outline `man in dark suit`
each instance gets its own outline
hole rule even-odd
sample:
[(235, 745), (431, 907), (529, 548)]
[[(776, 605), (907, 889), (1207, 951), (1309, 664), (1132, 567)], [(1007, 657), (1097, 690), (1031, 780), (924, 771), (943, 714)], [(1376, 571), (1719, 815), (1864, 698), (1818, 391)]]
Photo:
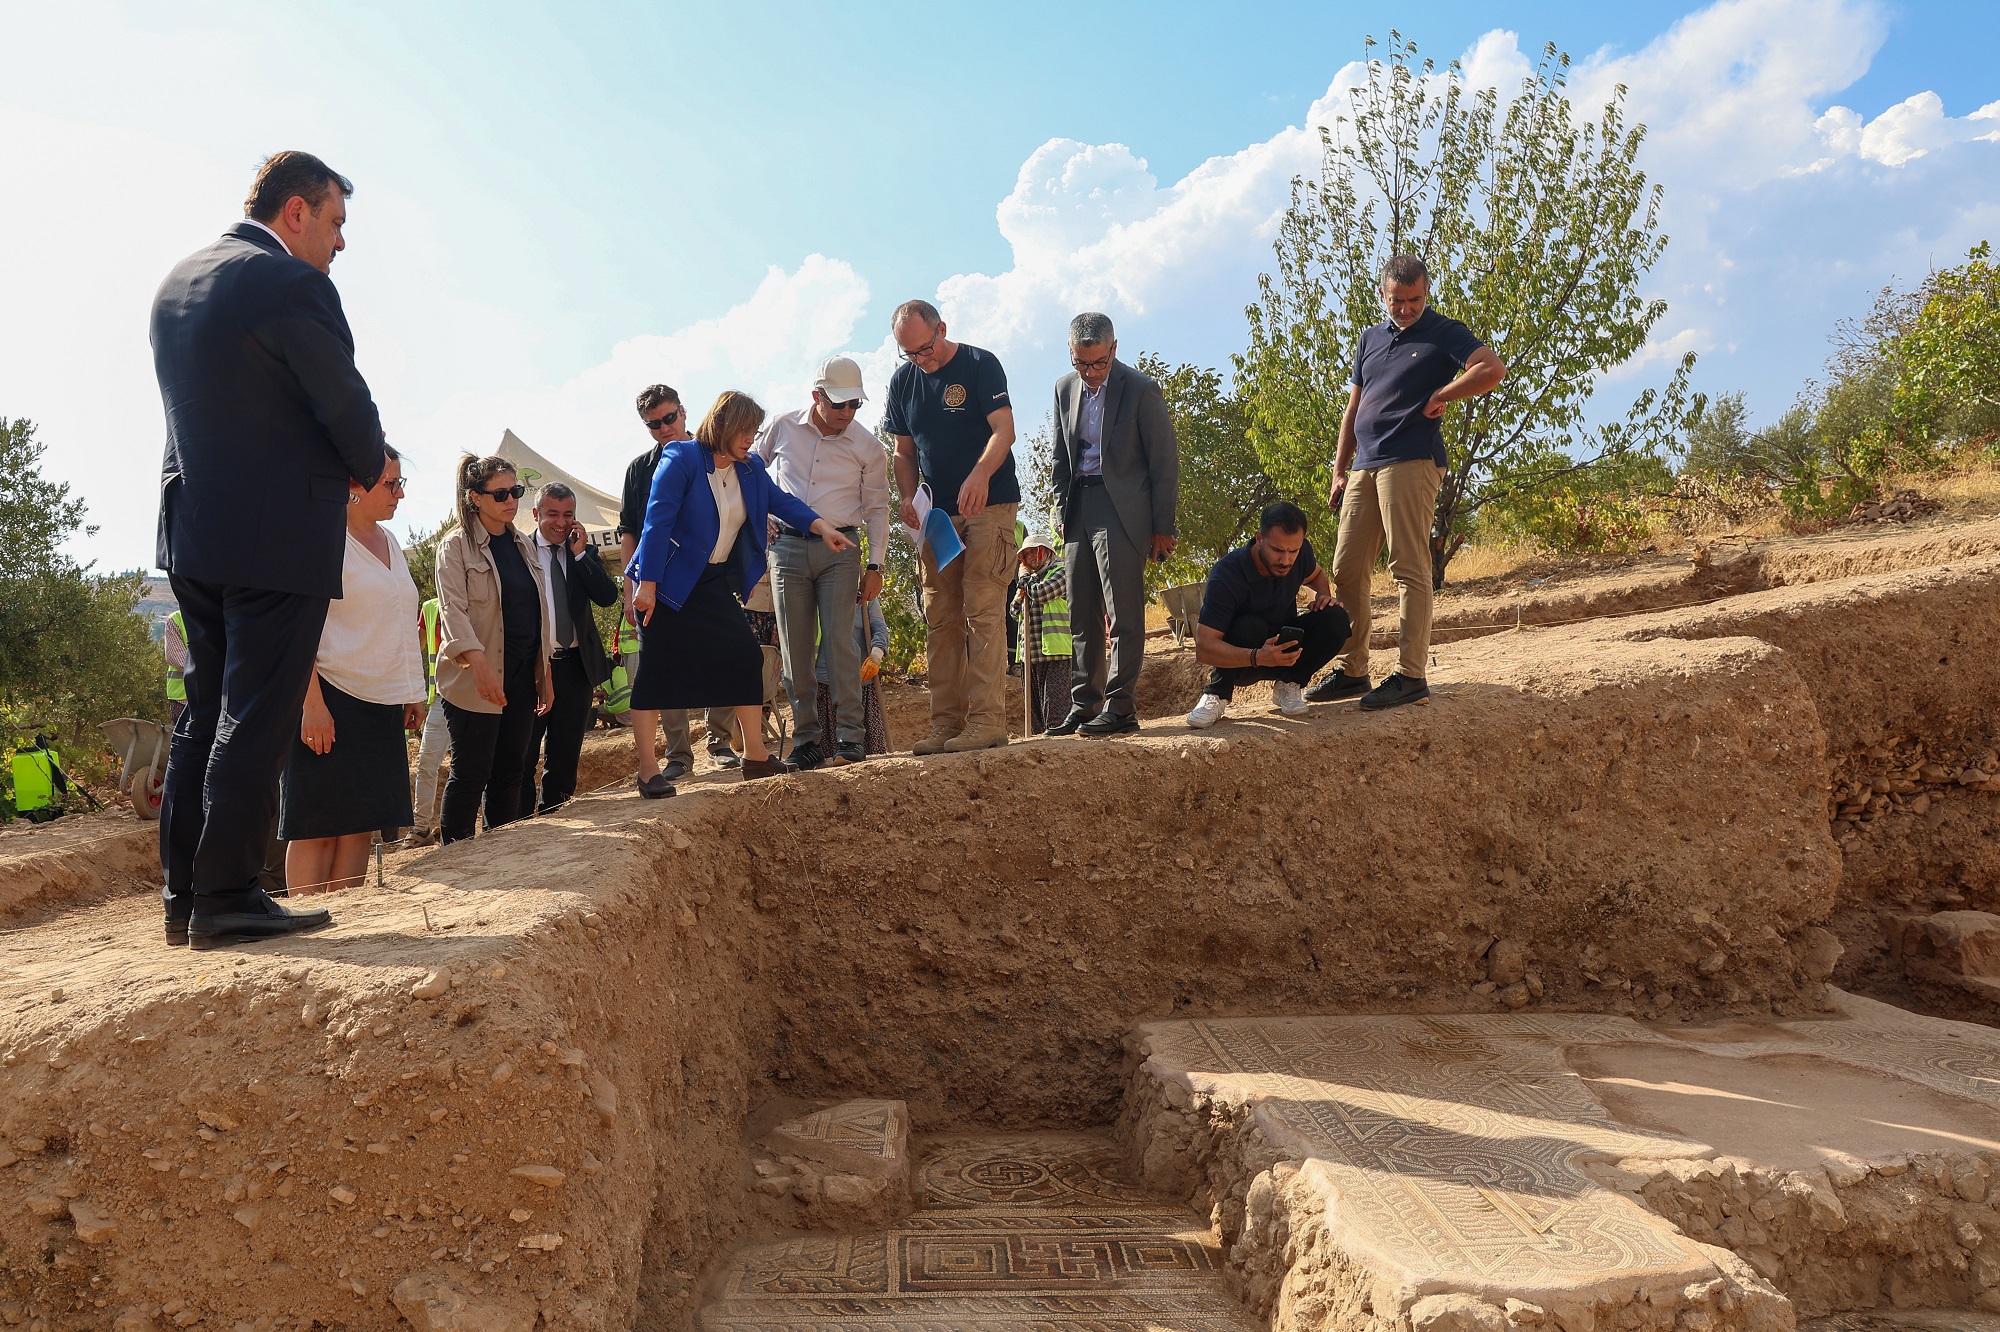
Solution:
[[(611, 667), (590, 607), (618, 604), (619, 592), (577, 520), (574, 491), (559, 481), (541, 485), (532, 511), (537, 527), (534, 545), (542, 568), (547, 599), (545, 611), (553, 628), (552, 670), (555, 698), (549, 711), (536, 717), (519, 809), (543, 814), (574, 796), (581, 743), (590, 723), (595, 689), (610, 679)], [(536, 798), (535, 756), (544, 752), (539, 802)]]
[[(1137, 730), (1136, 686), (1143, 660), (1145, 629), (1144, 575), (1147, 559), (1164, 560), (1175, 547), (1179, 466), (1176, 436), (1162, 392), (1152, 380), (1117, 359), (1113, 322), (1101, 312), (1076, 315), (1069, 326), (1072, 372), (1059, 380), (1055, 391), (1053, 484), (1065, 549), (1073, 649), (1072, 711), (1045, 734), (1103, 736)], [(1110, 640), (1107, 670), (1106, 617)]]
[(385, 467), (383, 432), (375, 404), (354, 363), (352, 337), (328, 272), (342, 240), (350, 183), (311, 154), (284, 151), (262, 164), (245, 205), (246, 219), (174, 268), (155, 295), (150, 332), (167, 424), (157, 561), (167, 571), (188, 631), (188, 705), (174, 730), (160, 819), (167, 941), (203, 948), (295, 933), (329, 923), (326, 910), (290, 911), (256, 886), (282, 768), (297, 730), (329, 600), (341, 595), (348, 481), (373, 488)]

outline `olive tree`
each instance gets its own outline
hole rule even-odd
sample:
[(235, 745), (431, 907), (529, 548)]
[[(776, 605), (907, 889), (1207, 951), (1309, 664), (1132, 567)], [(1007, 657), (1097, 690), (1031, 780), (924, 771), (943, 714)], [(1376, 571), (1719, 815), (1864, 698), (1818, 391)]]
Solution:
[(1296, 179), (1274, 246), (1274, 271), (1260, 277), (1258, 301), (1249, 307), (1249, 347), (1235, 362), (1253, 444), (1267, 474), (1285, 491), (1325, 493), (1360, 332), (1384, 317), (1376, 284), (1381, 265), (1398, 252), (1418, 255), (1432, 273), (1431, 304), (1483, 336), (1509, 366), (1507, 379), (1488, 395), (1451, 405), (1443, 422), (1449, 468), (1438, 498), (1432, 534), (1437, 583), (1480, 509), (1550, 486), (1607, 461), (1664, 456), (1701, 407), (1688, 382), (1695, 356), (1682, 357), (1663, 385), (1642, 390), (1621, 419), (1593, 425), (1592, 402), (1603, 376), (1638, 356), (1667, 307), (1637, 289), (1668, 243), (1658, 227), (1662, 193), (1636, 165), (1645, 129), (1625, 123), (1622, 85), (1593, 120), (1578, 119), (1565, 88), (1569, 59), (1552, 47), (1511, 96), (1468, 85), (1456, 63), (1440, 69), (1394, 32), (1379, 57), (1370, 38), (1366, 80), (1350, 90), (1346, 112), (1321, 130), (1322, 158), (1318, 179)]

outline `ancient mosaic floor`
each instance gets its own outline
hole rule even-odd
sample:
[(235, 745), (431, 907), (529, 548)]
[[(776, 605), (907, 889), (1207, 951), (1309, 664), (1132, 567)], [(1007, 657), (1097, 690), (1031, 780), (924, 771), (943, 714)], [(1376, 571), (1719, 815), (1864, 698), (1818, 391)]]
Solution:
[(933, 1140), (922, 1152), (916, 1174), (920, 1211), (887, 1231), (855, 1235), (816, 1235), (747, 1246), (728, 1259), (718, 1296), (702, 1313), (701, 1328), (785, 1332), (951, 1332), (957, 1328), (1033, 1332), (1248, 1332), (1257, 1327), (1222, 1287), (1206, 1221), (1143, 1193), (1125, 1175), (1119, 1153), (1102, 1134), (1037, 1134)]
[(1239, 1104), (1254, 1103), (1256, 1128), (1282, 1155), (1305, 1161), (1328, 1197), (1328, 1229), (1353, 1259), (1389, 1283), (1575, 1305), (1609, 1288), (1669, 1291), (1712, 1274), (1710, 1261), (1671, 1225), (1589, 1178), (1584, 1163), (1602, 1159), (1706, 1157), (1710, 1145), (1615, 1121), (1565, 1061), (1565, 1048), (1656, 1045), (1728, 1058), (1814, 1057), (1971, 1102), (1981, 1111), (2000, 1104), (2000, 1031), (1919, 1019), (1865, 999), (1841, 996), (1837, 1019), (1709, 1029), (1680, 1041), (1621, 1018), (1584, 1016), (1344, 1017), (1182, 1021), (1145, 1026), (1146, 1075)]

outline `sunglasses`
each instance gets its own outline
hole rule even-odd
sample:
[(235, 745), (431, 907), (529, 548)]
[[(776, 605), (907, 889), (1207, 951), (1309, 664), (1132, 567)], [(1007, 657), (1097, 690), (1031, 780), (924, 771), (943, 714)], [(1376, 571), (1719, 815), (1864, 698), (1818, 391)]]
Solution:
[(825, 390), (820, 390), (821, 400), (826, 409), (832, 411), (857, 410), (862, 405), (859, 399), (844, 402), (833, 399), (825, 394)]
[(527, 487), (521, 484), (516, 484), (511, 487), (488, 491), (483, 490), (479, 493), (497, 502), (511, 498), (518, 499), (524, 495)]
[(669, 427), (679, 420), (681, 411), (677, 409), (660, 417), (652, 419), (641, 418), (643, 422), (649, 431)]

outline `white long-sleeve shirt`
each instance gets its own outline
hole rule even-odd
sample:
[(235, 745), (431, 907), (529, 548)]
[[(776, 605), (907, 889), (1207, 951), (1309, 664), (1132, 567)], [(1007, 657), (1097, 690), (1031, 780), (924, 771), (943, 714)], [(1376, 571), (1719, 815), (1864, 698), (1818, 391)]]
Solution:
[(868, 562), (886, 564), (889, 536), (889, 489), (886, 449), (872, 434), (853, 421), (836, 435), (823, 435), (808, 408), (775, 416), (760, 436), (755, 450), (765, 460), (776, 484), (836, 527), (864, 527), (868, 534)]

